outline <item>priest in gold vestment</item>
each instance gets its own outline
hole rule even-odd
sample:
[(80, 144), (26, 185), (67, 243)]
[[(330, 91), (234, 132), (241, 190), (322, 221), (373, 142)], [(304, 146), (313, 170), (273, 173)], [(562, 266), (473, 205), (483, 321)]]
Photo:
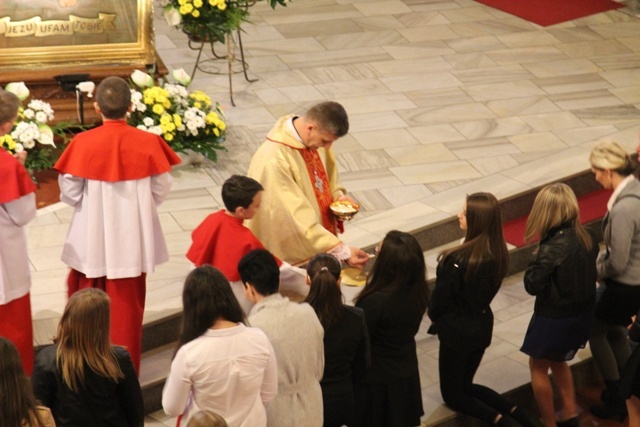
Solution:
[(248, 226), (268, 250), (281, 259), (295, 265), (303, 264), (317, 253), (328, 252), (353, 267), (363, 267), (369, 256), (361, 249), (344, 244), (337, 236), (340, 225), (330, 211), (329, 205), (336, 200), (352, 200), (338, 181), (336, 160), (331, 148), (334, 141), (346, 134), (349, 126), (347, 113), (341, 105), (335, 102), (323, 102), (312, 107), (302, 116), (288, 115), (279, 119), (253, 157), (247, 174), (262, 184), (264, 191), (261, 206), (254, 218), (248, 222)]

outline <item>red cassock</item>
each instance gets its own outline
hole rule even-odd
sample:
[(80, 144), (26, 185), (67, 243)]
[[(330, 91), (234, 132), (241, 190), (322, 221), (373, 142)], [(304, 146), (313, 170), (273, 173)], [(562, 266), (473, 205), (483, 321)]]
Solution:
[[(239, 281), (240, 277), (237, 267), (241, 258), (253, 249), (264, 249), (263, 245), (243, 223), (242, 219), (230, 216), (224, 209), (208, 216), (192, 233), (192, 244), (187, 254), (187, 258), (197, 266), (205, 264), (210, 264), (218, 269), (226, 276), (229, 281)], [(279, 267), (283, 264), (280, 260), (276, 258)]]
[(33, 364), (33, 335), (30, 296), (30, 277), (26, 238), (23, 226), (35, 217), (35, 185), (23, 165), (5, 150), (0, 149), (0, 336), (6, 337), (16, 345), (20, 354), (23, 367), (27, 375), (31, 375)]
[(180, 159), (161, 137), (132, 127), (122, 120), (107, 121), (101, 126), (78, 135), (74, 138), (55, 165), (55, 169), (61, 173), (61, 199), (75, 208), (62, 258), (72, 269), (68, 279), (68, 295), (87, 286), (105, 290), (111, 299), (111, 338), (113, 343), (127, 347), (138, 373), (141, 353), (142, 319), (145, 305), (146, 273), (152, 272), (155, 266), (168, 260), (169, 255), (159, 221), (156, 207), (168, 194), (171, 184), (171, 166), (180, 163)]

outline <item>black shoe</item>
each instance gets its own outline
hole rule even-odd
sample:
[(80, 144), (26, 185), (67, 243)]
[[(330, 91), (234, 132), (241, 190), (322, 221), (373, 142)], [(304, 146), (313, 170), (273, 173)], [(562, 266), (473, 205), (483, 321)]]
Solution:
[(607, 404), (606, 403), (601, 405), (595, 405), (590, 408), (590, 412), (595, 416), (602, 419), (608, 419), (617, 420), (622, 423), (627, 417), (627, 411), (626, 406)]
[(562, 421), (557, 421), (556, 424), (557, 427), (579, 427), (580, 425), (578, 418), (579, 417), (575, 417)]
[(543, 425), (537, 416), (533, 413), (522, 407), (518, 406), (511, 412), (510, 416), (513, 418), (524, 427), (542, 427)]

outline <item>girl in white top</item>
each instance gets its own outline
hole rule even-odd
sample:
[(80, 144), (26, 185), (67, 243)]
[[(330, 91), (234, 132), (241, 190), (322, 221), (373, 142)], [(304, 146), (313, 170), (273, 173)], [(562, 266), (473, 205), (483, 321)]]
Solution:
[(162, 402), (164, 410), (170, 417), (183, 414), (182, 425), (186, 425), (191, 417), (200, 410), (208, 410), (220, 414), (226, 421), (229, 427), (265, 427), (267, 423), (265, 404), (277, 395), (277, 365), (273, 349), (267, 337), (261, 330), (245, 326), (245, 316), (234, 296), (228, 281), (222, 273), (208, 264), (193, 270), (187, 277), (183, 292), (184, 319), (178, 346), (164, 390)]

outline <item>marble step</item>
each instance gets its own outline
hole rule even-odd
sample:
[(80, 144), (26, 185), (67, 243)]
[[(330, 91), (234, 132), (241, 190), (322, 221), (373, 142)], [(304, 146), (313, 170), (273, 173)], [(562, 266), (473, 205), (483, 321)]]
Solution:
[(161, 399), (162, 395), (162, 390), (170, 369), (171, 362), (176, 347), (176, 343), (172, 342), (142, 353), (140, 374), (139, 378), (142, 390), (145, 412), (148, 414), (162, 409)]
[[(143, 352), (140, 378), (145, 402), (145, 412), (150, 413), (161, 409), (161, 391), (167, 374), (179, 331), (181, 313), (177, 312), (144, 325), (143, 334)], [(438, 255), (443, 249), (457, 244), (462, 236), (456, 217), (413, 232), (423, 248), (428, 272), (429, 284), (433, 286)], [(529, 212), (538, 187), (522, 194), (500, 202), (504, 219), (506, 221), (525, 215)], [(532, 258), (534, 247), (530, 245), (519, 248), (510, 247), (510, 275), (514, 275), (524, 270)], [(598, 188), (590, 173), (585, 173), (567, 178), (565, 182), (572, 187), (578, 196), (585, 194)], [(462, 424), (454, 424), (460, 422), (459, 417), (449, 411), (444, 411), (442, 418), (443, 425), (472, 425), (468, 419)], [(360, 288), (344, 287), (345, 300), (350, 301)], [(600, 227), (599, 220), (588, 225), (598, 232)], [(509, 392), (517, 397), (521, 391), (517, 388)], [(531, 388), (527, 383), (521, 386), (525, 391)], [(372, 251), (373, 247), (364, 247), (368, 252)], [(580, 367), (585, 361), (575, 364)], [(525, 398), (531, 397), (524, 393)]]

